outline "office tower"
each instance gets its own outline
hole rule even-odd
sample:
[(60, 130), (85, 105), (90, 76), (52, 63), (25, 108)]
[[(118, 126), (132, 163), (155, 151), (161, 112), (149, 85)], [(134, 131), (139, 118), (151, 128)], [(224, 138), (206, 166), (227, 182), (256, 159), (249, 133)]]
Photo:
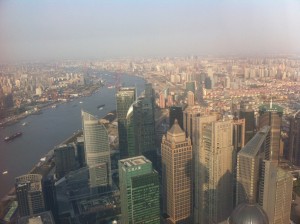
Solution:
[(199, 224), (204, 223), (204, 217), (208, 213), (203, 209), (205, 208), (204, 203), (205, 203), (204, 196), (205, 191), (203, 182), (207, 181), (207, 174), (206, 169), (203, 161), (204, 151), (201, 147), (203, 146), (203, 133), (204, 127), (212, 122), (217, 120), (217, 115), (205, 115), (203, 116), (196, 116), (192, 117), (191, 123), (193, 124), (191, 132), (192, 143), (193, 147), (193, 159), (194, 181), (193, 185), (194, 191), (194, 223)]
[(58, 221), (58, 205), (56, 197), (56, 192), (54, 176), (52, 175), (50, 175), (43, 178), (42, 182), (42, 186), (45, 205), (45, 210), (47, 211), (51, 211), (53, 216), (57, 223)]
[(74, 145), (70, 144), (68, 145), (61, 145), (55, 148), (54, 151), (55, 171), (57, 179), (59, 179), (65, 176), (70, 171), (75, 169), (75, 152)]
[(76, 141), (75, 145), (76, 143), (76, 159), (78, 163), (80, 169), (81, 168), (85, 166), (85, 158), (84, 141), (84, 137), (82, 136), (78, 137), (77, 137)]
[(263, 208), (266, 212), (269, 218), (269, 224), (283, 224), (290, 223), (290, 218), (292, 198), (293, 184), (293, 176), (289, 172), (282, 169), (278, 167), (277, 161), (271, 161), (263, 160), (262, 165), (261, 178), (259, 188), (260, 186), (259, 197), (259, 203)]
[(159, 96), (159, 107), (163, 109), (166, 107), (165, 103), (166, 99), (165, 101), (165, 97), (164, 93), (160, 93)]
[(162, 156), (162, 176), (163, 198), (163, 210), (169, 217), (167, 222), (171, 224), (184, 223), (192, 223), (192, 147), (190, 139), (186, 137), (184, 132), (179, 125), (176, 118), (174, 124), (168, 132), (163, 137), (161, 146)]
[(190, 91), (187, 93), (187, 102), (188, 106), (193, 106), (195, 104), (195, 100), (194, 93)]
[(232, 140), (233, 144), (233, 176), (234, 180), (233, 189), (233, 203), (236, 204), (236, 183), (237, 165), (237, 153), (242, 149), (240, 148), (244, 147), (245, 137), (245, 119), (239, 119), (235, 117), (232, 121), (233, 123), (233, 136)]
[(265, 157), (265, 152), (268, 151), (269, 145), (269, 137), (270, 127), (266, 126), (261, 128), (259, 132), (244, 146), (238, 154), (237, 159), (237, 175), (236, 198), (236, 205), (243, 203), (256, 203), (258, 199), (259, 173), (262, 165), (262, 161)]
[(128, 111), (127, 118), (126, 116), (127, 122), (127, 131), (128, 153), (129, 157), (141, 155), (144, 155), (149, 159), (153, 161), (152, 158), (149, 158), (154, 156), (156, 152), (155, 143), (155, 128), (154, 109), (151, 98), (141, 97), (136, 101), (132, 104)]
[(103, 124), (99, 123), (98, 119), (90, 114), (86, 112), (82, 111), (82, 118), (84, 138), (84, 143), (86, 163), (89, 169), (89, 180), (91, 188), (100, 188), (100, 187), (104, 189), (112, 185), (111, 174), (111, 168), (110, 149), (108, 135), (107, 131)]
[(121, 203), (122, 223), (130, 224), (137, 223), (143, 223), (160, 224), (160, 210), (159, 187), (159, 178), (158, 173), (154, 170), (150, 161), (143, 156), (139, 156), (126, 159), (119, 160), (119, 173), (120, 193)]
[(205, 89), (212, 89), (212, 79), (210, 77), (206, 77), (204, 83), (205, 81)]
[(190, 106), (186, 107), (184, 111), (183, 112), (183, 130), (185, 131), (186, 135), (186, 137), (190, 137), (193, 144), (193, 136), (192, 132), (193, 128), (193, 118), (196, 117), (200, 117), (201, 113), (201, 107), (198, 105), (194, 105), (196, 106)]
[(182, 130), (183, 128), (183, 111), (181, 106), (173, 106), (169, 108), (169, 127), (171, 128), (173, 125), (175, 121), (176, 118), (178, 122), (178, 123)]
[(19, 214), (21, 217), (24, 216), (33, 215), (44, 211), (45, 210), (44, 199), (42, 189), (42, 176), (38, 174), (28, 174), (26, 175), (20, 176), (16, 178), (15, 188), (17, 197)]
[(290, 124), (289, 143), (289, 159), (294, 165), (299, 166), (300, 166), (300, 111), (298, 111), (290, 120)]
[(239, 118), (241, 119), (245, 119), (245, 144), (254, 136), (255, 132), (255, 123), (254, 110), (251, 109), (247, 104), (243, 103), (241, 103), (241, 108), (239, 114)]
[(190, 91), (194, 93), (195, 95), (196, 85), (194, 81), (190, 81), (192, 82), (186, 82), (186, 92), (188, 93)]
[(155, 93), (153, 87), (152, 89), (152, 84), (150, 83), (146, 83), (145, 86), (145, 98), (150, 98), (154, 99), (155, 97)]
[(172, 107), (174, 104), (173, 100), (173, 96), (172, 95), (168, 95), (167, 98), (167, 105), (168, 107)]
[(260, 113), (259, 122), (259, 128), (261, 128), (267, 125), (270, 126), (270, 147), (269, 151), (266, 152), (266, 158), (267, 160), (271, 160), (278, 161), (279, 159), (280, 146), (281, 130), (281, 125), (283, 112), (283, 108), (278, 106), (279, 105), (273, 105), (271, 100), (270, 105), (263, 105), (259, 107), (259, 115)]
[[(199, 159), (195, 159), (196, 163), (199, 162), (194, 173), (199, 175), (195, 188), (200, 188), (196, 195), (198, 197), (195, 206), (199, 212), (198, 219), (195, 223), (218, 223), (223, 221), (228, 218), (233, 208), (233, 176), (232, 159), (233, 155), (232, 136), (233, 131), (232, 128), (232, 120), (219, 120), (203, 124), (200, 133), (202, 142), (196, 144), (200, 144), (199, 153)], [(208, 117), (208, 119), (216, 119), (216, 117)]]
[(128, 88), (120, 88), (118, 92), (116, 94), (116, 101), (118, 124), (119, 145), (120, 153), (120, 158), (124, 158), (128, 156), (127, 151), (128, 153), (127, 144), (127, 138), (126, 117), (129, 109), (132, 104), (136, 99), (136, 89), (132, 87)]
[(233, 121), (233, 146), (236, 153), (240, 151), (243, 146), (244, 148), (245, 142), (245, 119), (240, 119), (234, 118)]

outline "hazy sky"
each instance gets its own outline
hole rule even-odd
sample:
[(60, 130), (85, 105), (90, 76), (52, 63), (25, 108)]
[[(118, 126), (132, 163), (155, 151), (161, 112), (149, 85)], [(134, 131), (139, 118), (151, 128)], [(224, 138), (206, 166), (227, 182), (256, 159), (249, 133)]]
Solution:
[(168, 0), (122, 0), (116, 1), (84, 0), (80, 1), (72, 0), (0, 0), (0, 59), (69, 59), (126, 57), (145, 56), (169, 56), (219, 54), (262, 54), (285, 53), (300, 53), (300, 1), (260, 0), (242, 1), (210, 0), (206, 1)]

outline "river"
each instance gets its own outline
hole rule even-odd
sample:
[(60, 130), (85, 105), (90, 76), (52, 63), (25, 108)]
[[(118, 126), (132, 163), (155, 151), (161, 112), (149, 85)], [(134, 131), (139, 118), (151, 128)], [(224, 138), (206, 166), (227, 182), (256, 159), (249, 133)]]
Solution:
[[(86, 111), (99, 117), (103, 117), (109, 112), (116, 109), (115, 92), (114, 88), (103, 87), (98, 91), (88, 97), (77, 99), (63, 104), (59, 104), (56, 108), (52, 108), (44, 109), (40, 115), (32, 115), (11, 126), (0, 128), (0, 200), (14, 185), (15, 177), (28, 173), (31, 169), (47, 152), (73, 134), (73, 133), (82, 128), (81, 117), (81, 109)], [(144, 90), (144, 79), (137, 77), (125, 75), (121, 75), (121, 83), (125, 86), (136, 86), (138, 95)], [(15, 133), (22, 130), (23, 135), (10, 142), (3, 142), (4, 137)], [(113, 75), (109, 74), (99, 73), (101, 77), (109, 82), (113, 81)], [(96, 106), (106, 104), (102, 110), (98, 110)], [(5, 171), (9, 172), (6, 174), (1, 174)], [(23, 126), (23, 121), (28, 124)]]

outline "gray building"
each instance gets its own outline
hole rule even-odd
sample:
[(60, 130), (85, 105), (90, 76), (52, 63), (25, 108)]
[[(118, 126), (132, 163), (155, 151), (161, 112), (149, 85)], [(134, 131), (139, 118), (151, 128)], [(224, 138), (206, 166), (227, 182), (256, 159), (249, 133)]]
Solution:
[(22, 217), (25, 216), (33, 215), (45, 211), (44, 199), (42, 189), (42, 176), (38, 174), (29, 174), (21, 176), (20, 176), (16, 178), (15, 187), (18, 204), (19, 215)]
[(61, 145), (55, 148), (54, 150), (54, 154), (55, 168), (56, 178), (59, 179), (66, 175), (70, 171), (75, 169), (75, 151), (73, 143), (68, 145)]
[(269, 126), (265, 126), (244, 146), (238, 154), (237, 159), (237, 175), (236, 198), (236, 205), (243, 203), (255, 203), (258, 201), (259, 179), (259, 172), (262, 165), (262, 161), (265, 157), (265, 152), (268, 151), (269, 145), (269, 134), (270, 128)]

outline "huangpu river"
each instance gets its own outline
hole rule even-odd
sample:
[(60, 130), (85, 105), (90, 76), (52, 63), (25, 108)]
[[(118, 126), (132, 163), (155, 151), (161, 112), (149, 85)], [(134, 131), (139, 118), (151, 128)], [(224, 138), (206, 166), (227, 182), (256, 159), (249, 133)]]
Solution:
[[(69, 137), (75, 132), (82, 129), (81, 114), (82, 109), (100, 118), (105, 116), (109, 112), (116, 109), (115, 88), (102, 87), (91, 96), (75, 99), (72, 101), (62, 104), (58, 104), (57, 108), (51, 108), (43, 109), (41, 115), (31, 115), (17, 123), (0, 129), (0, 199), (7, 194), (10, 189), (14, 187), (15, 177), (28, 173), (51, 149), (62, 142)], [(138, 77), (122, 74), (120, 80), (123, 86), (136, 86), (138, 96), (144, 89), (145, 80)], [(110, 83), (114, 81), (114, 77), (113, 73), (108, 73), (102, 72), (98, 74), (104, 80)], [(12, 142), (4, 142), (3, 139), (8, 136), (20, 131), (24, 134), (20, 137), (15, 138)], [(96, 106), (106, 104), (102, 110), (98, 110)], [(27, 125), (22, 125), (25, 121)], [(6, 170), (8, 174), (3, 174)]]

